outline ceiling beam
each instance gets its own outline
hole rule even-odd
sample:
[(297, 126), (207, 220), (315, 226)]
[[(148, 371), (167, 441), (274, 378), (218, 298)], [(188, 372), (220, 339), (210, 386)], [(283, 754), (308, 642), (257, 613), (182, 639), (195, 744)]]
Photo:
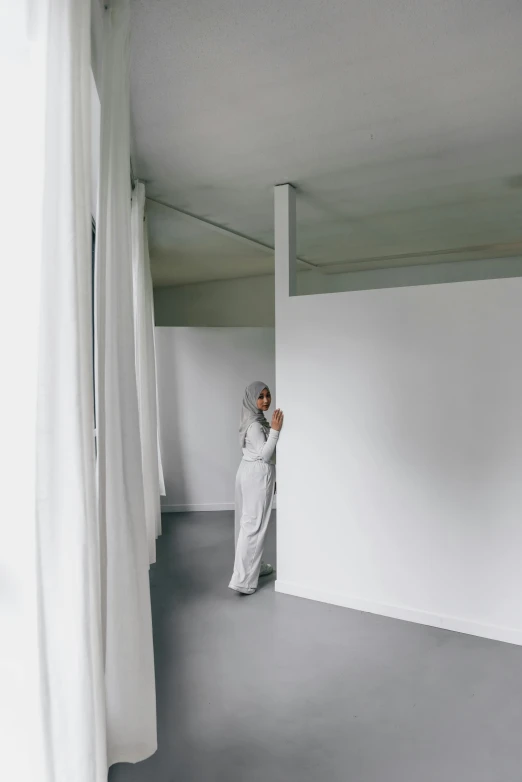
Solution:
[[(207, 227), (223, 235), (231, 237), (244, 244), (264, 251), (273, 255), (274, 253), (274, 247), (268, 244), (252, 238), (227, 227), (222, 226), (218, 224), (184, 210), (175, 207), (168, 203), (151, 197), (147, 197), (148, 201), (165, 207), (181, 215)], [(320, 269), (317, 265), (301, 258), (297, 258), (297, 262), (311, 269)]]
[(463, 254), (473, 255), (474, 257), (466, 260), (480, 260), (507, 257), (514, 257), (522, 255), (522, 242), (517, 242), (467, 246), (437, 250), (413, 252), (398, 254), (358, 258), (347, 261), (328, 263), (318, 266), (319, 270), (326, 274), (333, 274), (346, 273), (370, 269), (389, 268), (413, 265), (421, 265), (418, 263), (444, 263), (462, 260), (458, 257)]

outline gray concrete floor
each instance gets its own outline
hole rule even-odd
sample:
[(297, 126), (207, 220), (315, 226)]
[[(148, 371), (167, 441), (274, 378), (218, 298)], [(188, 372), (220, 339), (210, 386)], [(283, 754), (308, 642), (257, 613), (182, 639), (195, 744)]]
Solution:
[[(122, 764), (111, 769), (110, 782), (324, 782), (522, 782), (522, 649), (515, 647), (276, 594), (271, 578), (255, 596), (241, 597), (226, 589), (232, 568), (233, 520), (230, 512), (166, 516), (151, 579), (156, 662), (159, 750), (152, 758), (135, 766)], [(270, 530), (266, 560), (275, 563), (275, 523)]]

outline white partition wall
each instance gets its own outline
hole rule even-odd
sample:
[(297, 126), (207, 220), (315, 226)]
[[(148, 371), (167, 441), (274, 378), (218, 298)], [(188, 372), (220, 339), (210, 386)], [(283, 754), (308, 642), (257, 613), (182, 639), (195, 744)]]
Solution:
[(278, 450), (278, 591), (370, 612), (522, 644), (522, 280), (518, 278), (299, 297), (289, 297), (285, 253), (276, 254), (276, 350), (277, 404), (285, 410), (285, 426)]
[(234, 507), (235, 476), (241, 457), (238, 439), (239, 416), (245, 386), (257, 378), (275, 388), (274, 328), (179, 328), (156, 328), (161, 445), (166, 489), (163, 511), (229, 510)]

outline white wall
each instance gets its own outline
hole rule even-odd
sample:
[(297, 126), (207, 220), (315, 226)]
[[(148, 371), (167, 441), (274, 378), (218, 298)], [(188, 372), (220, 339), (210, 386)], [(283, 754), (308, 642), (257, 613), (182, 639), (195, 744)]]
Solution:
[(285, 425), (278, 449), (278, 591), (492, 638), (522, 643), (522, 302), (522, 278), (310, 296), (278, 297), (276, 317), (278, 405), (285, 410)]
[[(273, 327), (275, 322), (274, 275), (255, 277), (159, 288), (154, 290), (156, 326), (248, 326)], [(298, 293), (304, 295), (345, 291), (432, 284), (472, 280), (522, 276), (522, 258), (501, 258), (490, 260), (452, 262), (337, 274), (322, 274), (303, 272), (298, 273)]]
[(155, 321), (157, 326), (183, 326), (274, 327), (274, 276), (269, 276), (258, 277), (202, 283), (175, 287), (156, 288), (154, 292), (155, 308)]
[(244, 389), (252, 381), (258, 379), (269, 384), (274, 393), (275, 383), (274, 330), (270, 328), (156, 328), (161, 442), (167, 495), (164, 499), (164, 510), (213, 510), (233, 508), (235, 477), (241, 456), (238, 440), (239, 418)]

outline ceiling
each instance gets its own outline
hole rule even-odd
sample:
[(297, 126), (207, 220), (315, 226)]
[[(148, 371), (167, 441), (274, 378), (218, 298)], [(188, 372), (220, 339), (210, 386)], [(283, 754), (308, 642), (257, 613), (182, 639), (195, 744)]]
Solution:
[[(397, 256), (397, 263), (430, 259), (491, 257), (522, 253), (522, 59), (522, 2), (514, 0), (279, 0), (133, 0), (131, 78), (134, 171), (146, 183), (149, 197), (269, 245), (273, 244), (273, 185), (291, 181), (298, 189), (298, 255), (331, 271), (364, 265)], [(158, 203), (148, 202), (151, 261), (156, 286), (261, 274), (273, 270), (273, 254)]]

